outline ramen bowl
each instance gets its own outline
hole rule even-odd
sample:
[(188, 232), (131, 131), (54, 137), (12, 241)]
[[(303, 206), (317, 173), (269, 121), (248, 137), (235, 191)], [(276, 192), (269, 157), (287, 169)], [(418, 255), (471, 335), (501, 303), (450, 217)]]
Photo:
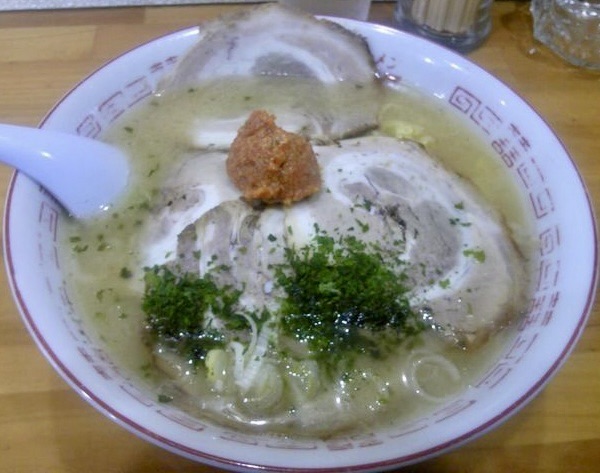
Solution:
[[(69, 217), (48, 193), (19, 172), (11, 180), (4, 219), (4, 242), (7, 270), (14, 298), (25, 323), (37, 345), (60, 375), (90, 404), (129, 431), (165, 449), (196, 461), (236, 471), (380, 471), (419, 462), (456, 448), (484, 434), (520, 410), (545, 386), (565, 361), (583, 331), (592, 306), (597, 276), (596, 232), (593, 211), (581, 177), (563, 145), (539, 115), (509, 88), (464, 58), (427, 41), (392, 29), (352, 20), (334, 20), (366, 37), (382, 74), (395, 78), (431, 97), (460, 120), (470, 123), (516, 184), (532, 222), (537, 260), (531, 298), (527, 309), (514, 334), (487, 369), (467, 389), (407, 423), (366, 430), (355, 435), (328, 439), (299, 438), (246, 433), (196, 418), (171, 405), (159, 402), (156, 396), (124, 371), (89, 332), (82, 320), (65, 279), (57, 235)], [(42, 127), (96, 138), (120, 116), (153, 94), (159, 80), (174, 67), (178, 58), (198, 40), (202, 27), (183, 30), (151, 41), (116, 58), (75, 86), (44, 119)]]

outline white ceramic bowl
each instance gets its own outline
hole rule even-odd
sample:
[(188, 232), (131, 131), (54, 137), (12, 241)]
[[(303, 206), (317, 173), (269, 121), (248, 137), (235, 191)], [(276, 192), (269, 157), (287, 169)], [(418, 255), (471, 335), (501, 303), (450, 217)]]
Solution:
[[(384, 431), (370, 431), (342, 441), (301, 441), (246, 435), (198, 420), (157, 401), (123, 374), (102, 349), (94, 345), (81, 326), (62, 275), (56, 235), (66, 216), (56, 202), (23, 174), (16, 173), (10, 185), (4, 220), (4, 243), (7, 268), (16, 303), (31, 334), (47, 358), (68, 383), (95, 407), (134, 433), (166, 449), (198, 461), (236, 470), (335, 471), (378, 471), (417, 462), (453, 449), (497, 426), (531, 400), (552, 377), (570, 354), (584, 327), (595, 295), (597, 261), (595, 223), (589, 199), (574, 163), (546, 123), (523, 100), (496, 79), (462, 57), (429, 42), (392, 29), (344, 19), (343, 24), (367, 37), (382, 72), (391, 74), (430, 95), (476, 126), (522, 190), (533, 219), (540, 246), (540, 262), (530, 311), (512, 342), (470, 390), (412, 423)], [(168, 35), (141, 46), (112, 61), (76, 86), (47, 116), (42, 127), (95, 137), (122, 113), (152, 93), (157, 81), (199, 37), (199, 29), (193, 28)]]

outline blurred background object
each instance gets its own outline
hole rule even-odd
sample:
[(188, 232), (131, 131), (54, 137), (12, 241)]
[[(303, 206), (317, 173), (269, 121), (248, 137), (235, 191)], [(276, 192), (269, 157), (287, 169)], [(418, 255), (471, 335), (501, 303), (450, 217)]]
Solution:
[[(63, 9), (93, 8), (102, 7), (137, 6), (186, 5), (217, 4), (241, 4), (260, 3), (255, 0), (138, 0), (0, 0), (0, 11)], [(294, 4), (303, 9), (309, 10), (314, 13), (338, 16), (366, 20), (372, 0), (287, 0), (282, 3)], [(390, 0), (373, 0), (381, 2)]]
[(371, 0), (329, 0), (325, 1), (321, 0), (279, 0), (279, 3), (305, 11), (312, 14), (348, 18), (360, 20), (366, 20), (368, 17)]
[(492, 0), (398, 0), (395, 15), (400, 27), (443, 45), (461, 52), (467, 52), (476, 48), (487, 38), (491, 30), (491, 17), (490, 12), (492, 5)]
[(568, 62), (574, 65), (591, 69), (600, 70), (600, 0), (583, 1), (579, 0), (532, 0), (531, 11), (533, 17), (534, 37)]

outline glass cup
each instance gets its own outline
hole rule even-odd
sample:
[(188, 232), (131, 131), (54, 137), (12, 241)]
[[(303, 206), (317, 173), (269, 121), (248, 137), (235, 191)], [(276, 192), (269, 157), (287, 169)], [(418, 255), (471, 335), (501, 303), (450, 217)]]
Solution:
[(600, 0), (585, 1), (581, 0), (532, 0), (531, 9), (533, 19), (534, 37), (568, 62), (574, 65), (591, 69), (600, 70)]
[(479, 46), (487, 37), (491, 30), (491, 14), (492, 0), (397, 0), (395, 16), (401, 28), (462, 52), (467, 52)]
[(279, 0), (280, 4), (295, 8), (316, 15), (323, 15), (348, 18), (360, 20), (367, 20), (372, 0)]

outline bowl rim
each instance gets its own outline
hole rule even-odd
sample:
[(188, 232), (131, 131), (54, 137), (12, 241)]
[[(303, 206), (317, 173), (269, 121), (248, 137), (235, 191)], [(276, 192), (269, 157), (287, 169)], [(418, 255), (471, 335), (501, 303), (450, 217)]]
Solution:
[[(365, 28), (386, 34), (406, 36), (412, 41), (430, 43), (433, 47), (441, 49), (462, 67), (470, 68), (507, 88), (514, 96), (525, 104), (548, 128), (558, 140), (578, 178), (587, 202), (587, 211), (593, 233), (593, 269), (585, 303), (575, 328), (560, 354), (545, 373), (520, 397), (509, 406), (481, 424), (459, 436), (426, 450), (416, 449), (415, 453), (401, 457), (390, 456), (388, 460), (340, 466), (346, 471), (363, 471), (408, 465), (439, 455), (480, 436), (514, 415), (546, 385), (567, 359), (580, 337), (591, 312), (598, 283), (598, 244), (596, 220), (588, 189), (573, 159), (560, 139), (540, 114), (517, 93), (498, 79), (470, 60), (427, 40), (385, 26), (338, 18), (330, 18), (346, 26)], [(241, 461), (213, 455), (203, 451), (188, 448), (184, 445), (176, 444), (167, 438), (152, 431), (134, 421), (122, 412), (106, 403), (78, 378), (51, 348), (35, 321), (15, 279), (15, 263), (11, 243), (11, 225), (14, 191), (20, 179), (29, 179), (15, 170), (9, 184), (3, 220), (5, 229), (3, 233), (5, 265), (9, 276), (8, 280), (20, 313), (36, 343), (55, 370), (75, 389), (78, 394), (104, 414), (131, 431), (159, 446), (194, 460), (226, 468), (242, 468), (250, 470), (271, 470), (293, 472), (327, 472), (338, 471), (340, 467), (283, 467), (264, 464), (247, 464)], [(42, 120), (40, 126), (44, 127), (52, 116), (71, 95), (100, 71), (142, 47), (186, 35), (201, 35), (201, 27), (194, 26), (163, 34), (131, 48), (101, 65), (71, 88), (50, 110)]]

